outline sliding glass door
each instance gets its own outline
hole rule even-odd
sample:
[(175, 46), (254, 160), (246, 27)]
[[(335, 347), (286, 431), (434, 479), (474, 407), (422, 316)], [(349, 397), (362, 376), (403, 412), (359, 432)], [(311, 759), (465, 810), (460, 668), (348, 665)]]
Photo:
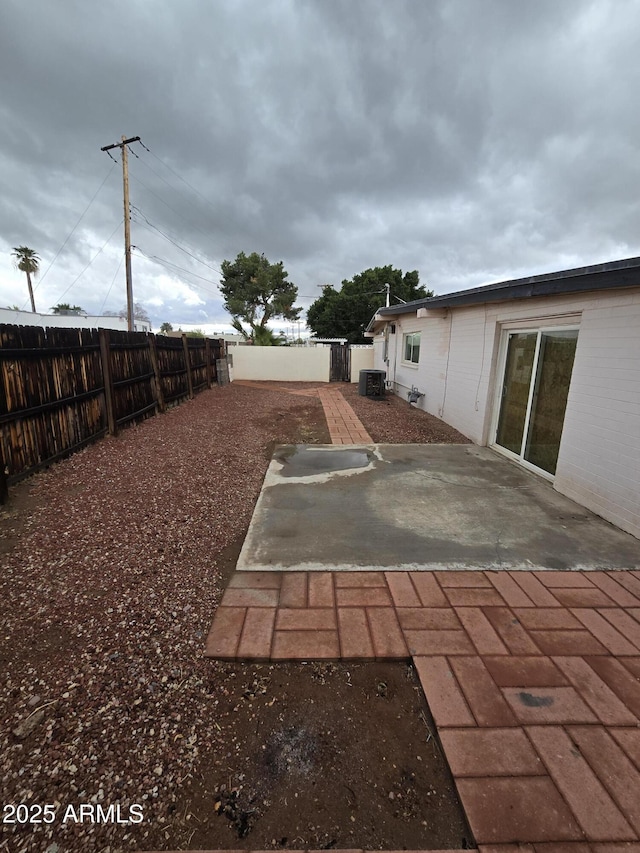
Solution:
[(544, 330), (508, 333), (502, 391), (495, 443), (530, 464), (552, 475), (555, 473), (578, 334), (576, 329), (566, 330)]

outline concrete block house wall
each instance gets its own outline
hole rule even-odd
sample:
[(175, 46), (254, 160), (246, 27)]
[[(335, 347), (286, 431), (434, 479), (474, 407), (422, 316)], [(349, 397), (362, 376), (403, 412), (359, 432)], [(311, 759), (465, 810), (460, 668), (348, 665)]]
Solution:
[[(416, 405), (458, 429), (477, 445), (494, 445), (502, 388), (506, 334), (520, 330), (576, 328), (578, 335), (555, 476), (545, 475), (559, 491), (640, 539), (640, 259), (619, 262), (480, 288), (459, 294), (451, 294), (379, 311), (368, 328), (374, 335), (375, 368), (385, 369), (393, 390), (405, 399), (412, 386), (424, 394)], [(404, 357), (405, 335), (420, 331), (419, 364), (410, 364)], [(388, 336), (388, 362), (384, 361), (384, 335)], [(525, 291), (543, 290), (543, 295), (519, 295)], [(465, 305), (465, 293), (475, 302)]]
[(594, 297), (583, 311), (555, 482), (557, 489), (622, 528), (640, 537), (640, 288), (634, 293), (611, 295), (601, 299)]

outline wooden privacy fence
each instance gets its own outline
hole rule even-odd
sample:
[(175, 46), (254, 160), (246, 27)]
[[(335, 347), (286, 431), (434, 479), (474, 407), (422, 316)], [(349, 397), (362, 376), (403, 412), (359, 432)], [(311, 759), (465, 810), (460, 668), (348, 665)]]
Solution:
[(127, 332), (110, 330), (27, 327), (0, 324), (0, 503), (6, 496), (7, 483), (26, 475), (108, 433), (115, 434), (123, 424), (157, 413), (222, 379), (225, 353), (223, 340), (203, 338), (173, 338), (141, 332)]

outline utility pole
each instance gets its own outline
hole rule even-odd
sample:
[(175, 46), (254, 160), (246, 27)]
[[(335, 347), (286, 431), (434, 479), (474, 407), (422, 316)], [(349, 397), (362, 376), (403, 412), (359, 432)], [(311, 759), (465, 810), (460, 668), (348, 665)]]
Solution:
[(100, 150), (108, 153), (111, 149), (120, 148), (122, 156), (123, 176), (124, 225), (126, 282), (127, 298), (127, 318), (129, 331), (134, 331), (134, 309), (131, 268), (130, 210), (129, 199), (128, 156), (127, 145), (140, 140), (139, 136), (126, 139), (123, 134), (121, 142), (103, 147)]

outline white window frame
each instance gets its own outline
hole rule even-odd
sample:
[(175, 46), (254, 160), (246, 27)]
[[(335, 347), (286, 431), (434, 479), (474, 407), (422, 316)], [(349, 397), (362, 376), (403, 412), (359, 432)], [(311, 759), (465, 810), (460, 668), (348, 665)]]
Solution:
[[(419, 359), (421, 347), (421, 330), (410, 332), (404, 332), (402, 338), (402, 362), (404, 365), (416, 368), (419, 366)], [(417, 336), (418, 336), (418, 358), (415, 362), (413, 359), (409, 360), (406, 357), (407, 338)], [(412, 356), (413, 354), (413, 344), (412, 346)]]
[[(498, 356), (499, 369), (493, 405), (490, 447), (530, 471), (553, 483), (556, 476), (534, 465), (519, 455), (500, 445), (496, 442), (502, 399), (502, 390), (505, 377), (509, 334), (537, 334), (533, 365), (537, 364), (541, 337), (545, 332), (562, 331), (580, 331), (580, 325), (577, 321), (569, 325), (525, 325), (515, 324), (502, 328)], [(534, 383), (531, 381), (525, 421), (528, 425), (533, 397)]]

